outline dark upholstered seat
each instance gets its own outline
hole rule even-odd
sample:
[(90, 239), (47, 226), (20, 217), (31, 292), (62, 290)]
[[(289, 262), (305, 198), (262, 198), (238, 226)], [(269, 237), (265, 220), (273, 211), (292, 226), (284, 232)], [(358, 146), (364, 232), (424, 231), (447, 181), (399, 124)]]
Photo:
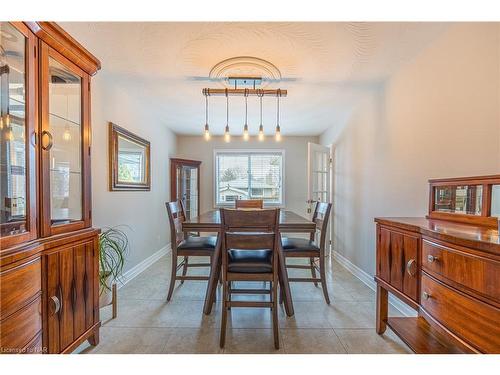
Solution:
[(282, 247), (284, 252), (301, 252), (305, 251), (310, 252), (317, 252), (319, 255), (320, 249), (313, 241), (309, 240), (311, 239), (298, 238), (282, 237)]
[(215, 249), (217, 238), (216, 236), (208, 236), (204, 237), (188, 237), (177, 245), (177, 250), (208, 250)]
[(272, 273), (273, 270), (272, 265), (272, 250), (267, 249), (251, 250), (230, 249), (228, 252), (228, 271), (236, 273)]

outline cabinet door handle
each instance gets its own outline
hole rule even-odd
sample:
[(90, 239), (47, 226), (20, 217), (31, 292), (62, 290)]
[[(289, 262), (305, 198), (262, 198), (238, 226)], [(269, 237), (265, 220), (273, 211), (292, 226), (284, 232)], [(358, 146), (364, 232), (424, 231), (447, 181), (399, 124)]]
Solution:
[(438, 257), (437, 256), (429, 255), (427, 257), (428, 262), (431, 263), (438, 261)]
[(416, 274), (416, 263), (415, 259), (411, 259), (407, 262), (406, 269), (407, 273), (411, 276), (415, 276)]
[(429, 293), (425, 292), (424, 293), (423, 291), (422, 296), (425, 300), (427, 300), (431, 297)]
[[(44, 151), (48, 151), (52, 148), (53, 144), (53, 137), (51, 133), (45, 130), (43, 130), (41, 134), (41, 146)], [(49, 140), (48, 144), (46, 145), (44, 145), (43, 139), (44, 141), (44, 136), (47, 136)]]
[(58, 290), (58, 299), (60, 303), (60, 310), (59, 318), (62, 315), (64, 306), (63, 293), (63, 291), (61, 286), (59, 283)]
[(59, 298), (56, 296), (52, 296), (51, 299), (54, 305), (54, 314), (55, 314), (59, 313), (61, 306), (61, 304)]

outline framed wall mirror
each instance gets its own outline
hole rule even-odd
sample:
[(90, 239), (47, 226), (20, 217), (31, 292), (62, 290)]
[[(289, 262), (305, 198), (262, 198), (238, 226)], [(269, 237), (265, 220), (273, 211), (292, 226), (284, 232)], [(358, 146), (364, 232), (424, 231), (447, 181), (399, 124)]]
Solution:
[(113, 123), (109, 123), (109, 185), (110, 191), (148, 191), (151, 189), (150, 166), (150, 142)]

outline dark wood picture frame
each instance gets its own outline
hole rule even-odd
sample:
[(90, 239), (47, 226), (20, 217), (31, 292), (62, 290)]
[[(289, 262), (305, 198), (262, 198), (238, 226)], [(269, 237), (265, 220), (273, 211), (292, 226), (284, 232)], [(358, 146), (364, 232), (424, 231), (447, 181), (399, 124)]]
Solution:
[[(115, 124), (111, 122), (109, 124), (109, 148), (108, 152), (109, 162), (109, 191), (151, 191), (151, 177), (150, 154), (150, 142)], [(146, 156), (144, 174), (145, 172), (145, 182), (143, 183), (120, 182), (118, 178), (118, 137), (121, 136), (144, 147)]]

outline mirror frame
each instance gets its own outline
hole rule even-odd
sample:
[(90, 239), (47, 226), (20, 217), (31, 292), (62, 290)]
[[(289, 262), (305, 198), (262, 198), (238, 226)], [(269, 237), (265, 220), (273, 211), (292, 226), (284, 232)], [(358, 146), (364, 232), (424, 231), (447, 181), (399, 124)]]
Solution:
[[(109, 191), (151, 191), (150, 156), (150, 142), (115, 124), (111, 122), (109, 124), (109, 146), (108, 150), (109, 164)], [(145, 169), (145, 183), (123, 183), (118, 180), (118, 136), (121, 136), (145, 147), (146, 152)]]
[[(471, 224), (493, 228), (497, 228), (498, 224), (498, 218), (491, 216), (491, 211), (492, 185), (500, 184), (500, 175), (490, 175), (488, 176), (483, 176), (456, 178), (436, 179), (429, 180), (429, 213), (426, 218), (432, 219), (445, 220)], [(481, 215), (474, 215), (468, 214), (443, 212), (434, 210), (435, 204), (435, 190), (437, 187), (448, 186), (462, 186), (465, 185), (480, 185), (483, 187), (482, 204), (482, 210)]]

